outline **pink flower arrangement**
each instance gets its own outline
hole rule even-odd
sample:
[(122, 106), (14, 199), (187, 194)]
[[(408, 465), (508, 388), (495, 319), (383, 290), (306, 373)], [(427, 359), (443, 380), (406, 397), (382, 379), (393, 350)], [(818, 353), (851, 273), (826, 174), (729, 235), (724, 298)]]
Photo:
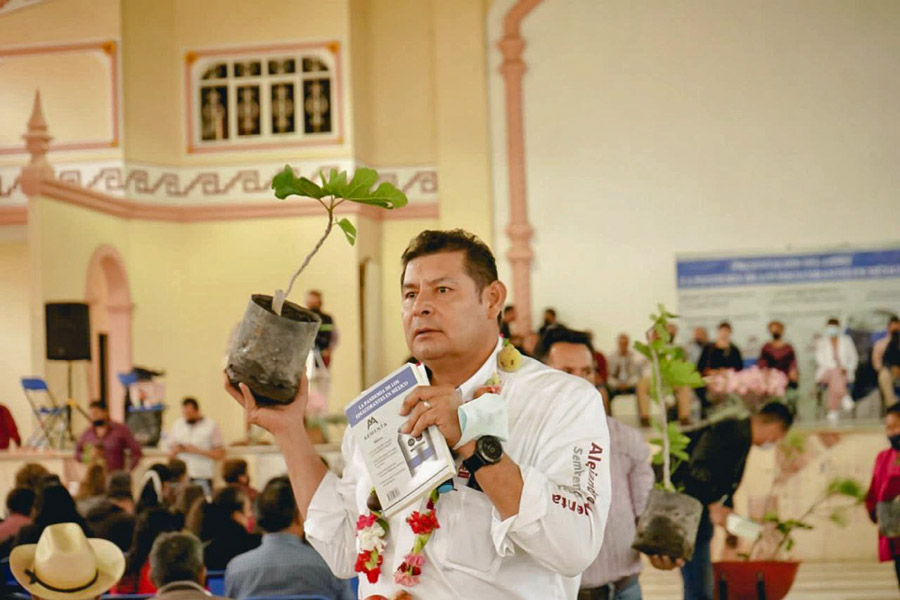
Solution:
[(755, 401), (783, 397), (789, 380), (786, 374), (776, 369), (764, 369), (755, 366), (741, 371), (726, 370), (706, 378), (709, 391), (715, 395), (727, 395), (734, 394), (746, 401)]

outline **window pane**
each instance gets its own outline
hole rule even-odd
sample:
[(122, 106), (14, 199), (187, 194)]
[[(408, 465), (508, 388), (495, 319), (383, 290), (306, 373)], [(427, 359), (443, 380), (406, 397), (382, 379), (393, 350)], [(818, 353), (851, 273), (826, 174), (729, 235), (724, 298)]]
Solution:
[(246, 61), (242, 62), (234, 62), (234, 77), (252, 77), (261, 75), (261, 65), (260, 61)]
[(260, 108), (260, 90), (259, 86), (239, 86), (237, 89), (237, 132), (239, 136), (243, 136), (256, 135), (260, 134), (261, 125)]
[(327, 133), (332, 131), (331, 122), (331, 92), (329, 79), (315, 79), (303, 81), (304, 117), (304, 132), (309, 133)]
[(271, 100), (272, 134), (294, 133), (296, 129), (295, 120), (295, 86), (291, 83), (279, 83), (271, 86)]
[(284, 59), (274, 59), (268, 61), (268, 72), (270, 75), (283, 74), (291, 74), (296, 72), (296, 63), (294, 59), (290, 58), (286, 58)]
[(227, 64), (223, 62), (214, 64), (206, 68), (201, 78), (205, 80), (210, 79), (223, 79), (227, 77)]
[(209, 87), (201, 87), (200, 96), (200, 110), (201, 136), (202, 140), (219, 140), (228, 139), (228, 119), (227, 86), (211, 86)]
[(328, 67), (325, 62), (315, 57), (303, 57), (303, 70), (305, 73), (322, 72), (328, 72)]

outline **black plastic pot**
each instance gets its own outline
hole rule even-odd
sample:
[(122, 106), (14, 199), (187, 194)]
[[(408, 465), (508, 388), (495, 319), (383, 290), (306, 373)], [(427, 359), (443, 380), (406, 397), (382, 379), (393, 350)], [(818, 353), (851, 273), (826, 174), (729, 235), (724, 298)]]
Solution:
[(663, 555), (676, 559), (681, 558), (689, 561), (693, 555), (697, 533), (703, 509), (702, 504), (694, 498), (686, 495), (654, 488), (650, 493), (646, 507), (638, 521), (636, 539), (631, 547), (647, 555)]
[(314, 344), (321, 321), (318, 315), (291, 302), (285, 302), (280, 317), (272, 311), (272, 295), (252, 295), (237, 334), (230, 349), (226, 372), (233, 385), (243, 382), (251, 389), (259, 404), (290, 404), (296, 396), (300, 379), (306, 368), (307, 358)]
[(892, 538), (900, 537), (900, 496), (891, 501), (878, 502), (876, 508), (876, 515), (879, 528), (879, 532), (883, 537)]

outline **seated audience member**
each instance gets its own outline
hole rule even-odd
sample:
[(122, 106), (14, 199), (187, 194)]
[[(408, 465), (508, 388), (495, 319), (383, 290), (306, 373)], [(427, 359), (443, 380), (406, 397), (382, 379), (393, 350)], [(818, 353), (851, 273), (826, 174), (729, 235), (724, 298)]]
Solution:
[(177, 458), (171, 458), (167, 464), (170, 474), (170, 478), (168, 496), (166, 503), (167, 506), (174, 507), (178, 501), (185, 486), (190, 483), (187, 474), (187, 466), (185, 462)]
[(84, 519), (77, 510), (75, 501), (64, 486), (51, 484), (39, 491), (35, 499), (33, 523), (22, 527), (15, 538), (15, 546), (37, 543), (45, 529), (51, 525), (62, 523), (74, 523), (84, 530), (85, 535), (90, 535), (91, 533)]
[[(642, 569), (640, 554), (630, 547), (635, 537), (637, 519), (643, 511), (654, 482), (654, 474), (650, 464), (649, 448), (639, 431), (620, 423), (612, 417), (607, 417), (612, 454), (610, 455), (610, 470), (612, 495), (605, 539), (599, 555), (583, 574), (578, 599), (607, 598), (614, 600), (637, 600), (642, 597), (638, 576)], [(593, 382), (593, 348), (587, 335), (576, 331), (555, 329), (547, 338), (542, 359), (547, 365)], [(608, 402), (604, 399), (605, 409), (609, 412)]]
[(105, 540), (87, 538), (82, 529), (73, 523), (60, 523), (46, 527), (37, 543), (18, 546), (10, 556), (9, 567), (16, 580), (34, 600), (88, 600), (100, 598), (121, 576), (125, 563), (122, 553), (115, 545)]
[(108, 540), (116, 544), (123, 552), (127, 552), (130, 547), (133, 537), (135, 524), (134, 513), (135, 507), (132, 495), (131, 474), (126, 471), (116, 471), (109, 475), (107, 487), (106, 497), (90, 510), (85, 516), (89, 528), (96, 537)]
[(133, 470), (142, 457), (141, 445), (136, 441), (128, 425), (111, 421), (106, 405), (101, 401), (92, 401), (89, 410), (92, 421), (91, 425), (82, 435), (76, 444), (75, 453), (76, 460), (88, 462), (102, 460), (109, 470)]
[(233, 487), (226, 487), (216, 492), (212, 502), (204, 505), (200, 525), (200, 538), (204, 543), (204, 563), (208, 570), (216, 571), (225, 569), (229, 561), (236, 556), (260, 546), (260, 535), (247, 532), (247, 525), (249, 514), (249, 503), (242, 491)]
[[(877, 523), (877, 507), (879, 503), (895, 501), (900, 494), (900, 404), (894, 404), (889, 407), (885, 416), (885, 432), (891, 446), (879, 453), (876, 458), (870, 486), (866, 498), (866, 507), (872, 521)], [(879, 561), (884, 562), (894, 561), (898, 583), (900, 583), (900, 538), (889, 538), (879, 535)]]
[(757, 361), (757, 367), (774, 369), (783, 372), (788, 378), (790, 388), (797, 388), (799, 378), (796, 355), (793, 346), (783, 340), (784, 324), (774, 319), (768, 325), (772, 340), (764, 345)]
[(107, 477), (106, 470), (102, 462), (94, 462), (88, 468), (79, 486), (78, 491), (75, 497), (79, 513), (86, 515), (95, 506), (104, 499), (106, 493)]
[(156, 592), (156, 588), (151, 581), (149, 557), (152, 545), (160, 534), (179, 530), (181, 523), (174, 515), (164, 508), (158, 507), (148, 509), (137, 517), (133, 539), (126, 556), (126, 568), (123, 576), (119, 582), (112, 590), (112, 594), (151, 594)]
[(501, 335), (515, 345), (514, 337), (521, 337), (515, 335), (515, 321), (517, 317), (516, 309), (514, 305), (509, 305), (504, 308), (502, 315), (501, 330)]
[(872, 365), (877, 374), (879, 387), (886, 406), (891, 406), (897, 402), (895, 387), (900, 381), (900, 318), (892, 316), (889, 321), (887, 331), (887, 336), (875, 343), (872, 353)]
[(184, 486), (179, 495), (176, 502), (175, 509), (185, 517), (185, 522), (187, 527), (187, 520), (192, 508), (198, 500), (205, 499), (203, 485), (189, 483)]
[[(653, 375), (653, 365), (644, 357), (642, 376), (637, 389), (638, 408), (642, 426), (647, 427), (649, 423), (649, 418), (651, 411), (650, 393)], [(667, 412), (673, 410), (681, 425), (687, 426), (692, 424), (691, 417), (691, 408), (694, 396), (693, 388), (686, 386), (678, 386), (673, 389), (675, 405), (674, 409), (666, 408)], [(677, 324), (669, 321), (668, 326), (669, 343), (674, 342), (678, 332)], [(659, 339), (657, 334), (654, 330), (651, 335), (652, 340)]]
[(14, 488), (7, 496), (6, 500), (7, 516), (0, 525), (0, 543), (17, 535), (19, 531), (22, 527), (31, 523), (31, 514), (35, 499), (35, 493), (31, 490), (23, 488)]
[(223, 461), (221, 472), (224, 481), (227, 485), (236, 487), (242, 491), (247, 497), (252, 504), (255, 500), (259, 492), (251, 486), (248, 471), (248, 466), (245, 460), (237, 458), (233, 458)]
[(107, 498), (129, 514), (135, 514), (135, 505), (132, 492), (133, 485), (131, 473), (126, 471), (115, 471), (109, 474), (107, 485)]
[(706, 345), (697, 364), (697, 368), (701, 375), (706, 376), (724, 370), (731, 369), (737, 371), (743, 370), (743, 361), (741, 353), (737, 346), (731, 342), (732, 327), (726, 320), (718, 325), (716, 341)]
[(157, 588), (155, 600), (210, 600), (218, 598), (209, 594), (204, 587), (207, 572), (203, 562), (203, 552), (200, 540), (190, 533), (173, 533), (161, 534), (153, 544), (150, 555), (150, 579)]
[(690, 362), (697, 366), (701, 355), (709, 340), (707, 329), (704, 327), (694, 327), (693, 336), (691, 340), (685, 348), (686, 356)]
[(50, 475), (49, 471), (44, 467), (37, 463), (26, 463), (16, 472), (15, 479), (15, 487), (29, 489), (37, 494), (41, 486), (41, 481), (45, 476)]
[(21, 438), (15, 421), (11, 412), (5, 405), (0, 404), (0, 450), (4, 450), (9, 449), (13, 441), (17, 446), (21, 448), (22, 444)]
[(160, 506), (166, 506), (166, 500), (169, 495), (169, 490), (171, 482), (171, 472), (165, 464), (158, 463), (151, 466), (144, 474), (139, 489), (136, 510), (138, 514), (149, 508)]
[(848, 411), (853, 408), (854, 404), (849, 393), (849, 386), (853, 383), (858, 362), (858, 354), (852, 339), (848, 335), (841, 333), (840, 321), (835, 318), (830, 318), (827, 323), (824, 336), (817, 342), (816, 357), (817, 368), (815, 377), (817, 384), (825, 388), (828, 408), (827, 419), (832, 423), (837, 422), (841, 408)]
[(617, 348), (608, 358), (609, 377), (607, 381), (610, 403), (619, 395), (635, 395), (638, 401), (639, 412), (642, 426), (649, 426), (649, 397), (645, 397), (648, 391), (644, 389), (638, 390), (638, 386), (641, 381), (646, 362), (642, 356), (630, 348), (630, 340), (628, 334), (622, 333), (617, 337)]
[(544, 336), (548, 330), (561, 325), (558, 320), (555, 309), (549, 307), (545, 309), (543, 322), (537, 333), (539, 338)]
[(689, 433), (691, 440), (688, 448), (689, 460), (680, 464), (672, 475), (672, 482), (687, 494), (699, 500), (704, 507), (696, 540), (693, 558), (682, 567), (684, 598), (709, 600), (713, 598), (713, 573), (710, 550), (715, 525), (724, 527), (727, 517), (732, 511), (734, 494), (741, 482), (751, 446), (769, 447), (783, 439), (793, 422), (793, 415), (785, 405), (777, 402), (769, 402), (757, 414), (741, 419), (723, 419)]
[(289, 478), (277, 477), (268, 482), (257, 500), (256, 511), (258, 524), (265, 532), (260, 547), (235, 557), (228, 564), (225, 574), (225, 595), (235, 600), (242, 600), (250, 596), (320, 595), (337, 600), (352, 600), (354, 596), (348, 582), (335, 578), (324, 560), (304, 539), (302, 519), (296, 505)]

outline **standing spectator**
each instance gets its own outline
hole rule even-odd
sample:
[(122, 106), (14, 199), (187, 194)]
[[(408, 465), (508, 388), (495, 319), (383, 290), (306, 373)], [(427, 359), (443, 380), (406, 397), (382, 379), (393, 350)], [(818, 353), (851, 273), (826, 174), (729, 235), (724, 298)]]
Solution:
[[(131, 430), (126, 425), (111, 421), (107, 408), (103, 402), (95, 401), (90, 403), (89, 412), (92, 420), (91, 427), (84, 432), (76, 445), (75, 452), (75, 459), (89, 463), (96, 459), (104, 459), (107, 470), (111, 471), (124, 469), (133, 470), (142, 457), (141, 447), (132, 434)], [(124, 457), (127, 451), (129, 455), (129, 461)]]
[(773, 319), (768, 326), (772, 340), (764, 345), (757, 361), (757, 367), (775, 369), (781, 371), (788, 377), (790, 387), (796, 389), (799, 379), (796, 356), (793, 346), (783, 340), (784, 323)]
[(255, 502), (258, 495), (258, 491), (250, 485), (250, 478), (248, 472), (248, 465), (245, 460), (237, 458), (232, 458), (223, 462), (222, 467), (222, 477), (226, 484), (230, 486), (234, 486), (241, 490), (247, 497), (251, 503)]
[(29, 489), (36, 493), (40, 490), (40, 483), (44, 477), (50, 475), (49, 471), (42, 465), (37, 463), (26, 463), (16, 472), (15, 479), (15, 487)]
[(318, 315), (322, 322), (316, 337), (315, 344), (315, 348), (321, 356), (324, 366), (329, 368), (332, 358), (333, 348), (336, 346), (338, 339), (337, 331), (334, 319), (330, 314), (323, 312), (323, 297), (321, 292), (317, 290), (311, 290), (307, 293), (306, 300), (307, 308)]
[(83, 531), (74, 523), (61, 523), (47, 527), (36, 544), (23, 545), (15, 549), (10, 557), (9, 567), (16, 580), (35, 600), (47, 599), (60, 600), (87, 600), (99, 598), (120, 578), (124, 568), (124, 558), (121, 551), (112, 543), (99, 539), (88, 539)]
[(197, 400), (188, 396), (182, 402), (183, 418), (178, 420), (173, 426), (168, 439), (170, 459), (177, 457), (185, 462), (189, 479), (193, 482), (203, 485), (207, 494), (211, 494), (216, 461), (224, 459), (225, 453), (220, 427), (215, 422), (201, 414)]
[(606, 388), (609, 375), (608, 363), (604, 354), (594, 346), (594, 332), (587, 329), (586, 334), (593, 350), (593, 355), (595, 371), (595, 386), (600, 390), (605, 402), (609, 400)]
[(732, 327), (729, 322), (724, 321), (718, 325), (717, 337), (714, 343), (706, 344), (698, 362), (698, 371), (704, 376), (710, 375), (723, 370), (731, 369), (738, 371), (743, 370), (743, 360), (739, 348), (731, 342)]
[(793, 416), (785, 405), (771, 401), (756, 414), (744, 419), (725, 419), (694, 431), (687, 452), (691, 458), (681, 464), (672, 475), (673, 483), (683, 488), (684, 492), (700, 501), (704, 506), (692, 559), (682, 567), (685, 600), (713, 600), (713, 573), (710, 550), (714, 525), (723, 526), (733, 507), (733, 496), (740, 484), (751, 446), (770, 447), (784, 438), (793, 421)]
[(543, 322), (538, 331), (538, 338), (543, 337), (549, 329), (561, 325), (558, 321), (556, 310), (549, 307), (545, 309), (544, 314)]
[(339, 600), (351, 600), (355, 598), (347, 582), (336, 579), (321, 556), (305, 541), (301, 516), (297, 507), (289, 479), (285, 477), (278, 477), (269, 481), (258, 498), (256, 511), (258, 524), (265, 532), (260, 547), (235, 557), (228, 564), (225, 575), (225, 595), (236, 600), (242, 600), (250, 596), (320, 595)]
[(154, 600), (214, 600), (220, 597), (211, 596), (203, 586), (206, 579), (206, 569), (203, 562), (201, 541), (189, 533), (173, 533), (161, 534), (153, 544), (150, 555), (150, 574), (151, 580), (158, 590)]
[(4, 405), (0, 403), (0, 450), (5, 450), (9, 448), (11, 442), (15, 442), (17, 447), (22, 447), (22, 442), (15, 421), (9, 409)]
[(689, 360), (695, 365), (699, 364), (700, 357), (709, 340), (707, 331), (705, 327), (695, 327), (693, 333), (693, 337), (686, 347), (686, 354)]
[(200, 539), (204, 541), (204, 563), (209, 570), (224, 570), (231, 558), (255, 548), (260, 545), (260, 535), (248, 533), (247, 527), (250, 511), (249, 503), (244, 493), (234, 487), (226, 487), (216, 492), (212, 503), (204, 505), (200, 526)]
[(854, 404), (849, 394), (849, 386), (853, 383), (858, 362), (858, 355), (855, 345), (849, 336), (841, 332), (840, 321), (836, 318), (830, 318), (827, 323), (824, 336), (818, 342), (816, 353), (817, 368), (815, 378), (817, 383), (826, 389), (828, 411), (827, 418), (833, 424), (838, 421), (841, 408), (848, 411), (853, 408)]
[(106, 481), (107, 477), (106, 470), (102, 462), (98, 461), (89, 466), (79, 486), (78, 491), (75, 497), (79, 513), (85, 515), (105, 497), (106, 493)]
[[(900, 404), (894, 404), (889, 407), (885, 416), (885, 431), (891, 446), (879, 453), (876, 458), (870, 487), (866, 497), (866, 507), (873, 522), (877, 522), (877, 505), (882, 502), (893, 502), (900, 494)], [(889, 538), (879, 535), (879, 560), (883, 562), (894, 561), (898, 580), (900, 584), (900, 538)]]
[[(641, 380), (645, 362), (641, 356), (629, 347), (630, 340), (628, 334), (622, 333), (617, 337), (617, 350), (611, 354), (608, 360), (609, 370), (608, 386), (610, 403), (619, 395), (634, 395), (638, 397), (638, 385)], [(638, 398), (638, 403), (641, 425), (647, 428), (650, 424), (649, 413), (649, 399)], [(641, 390), (642, 397), (645, 390)]]
[(877, 374), (879, 386), (886, 406), (891, 406), (897, 402), (895, 387), (900, 379), (900, 318), (892, 316), (889, 321), (887, 331), (887, 336), (875, 343), (872, 353), (872, 365)]
[(515, 322), (517, 315), (516, 310), (514, 305), (507, 305), (504, 309), (501, 322), (501, 335), (515, 345), (517, 343), (513, 340), (515, 328)]
[[(613, 491), (609, 511), (607, 530), (599, 555), (582, 576), (578, 600), (591, 600), (602, 597), (612, 600), (639, 600), (642, 596), (638, 577), (642, 569), (640, 554), (630, 547), (636, 532), (637, 519), (644, 509), (650, 491), (654, 483), (654, 475), (649, 462), (649, 449), (640, 432), (608, 416), (607, 421), (610, 439), (610, 486)], [(549, 335), (543, 360), (547, 365), (594, 382), (593, 348), (587, 335), (575, 331), (556, 329)]]
[(138, 516), (136, 523), (132, 542), (126, 555), (126, 566), (123, 576), (117, 585), (111, 590), (111, 594), (152, 594), (156, 592), (156, 587), (150, 579), (150, 565), (149, 558), (151, 549), (156, 539), (163, 533), (176, 531), (180, 530), (180, 522), (174, 515), (164, 508), (158, 507), (149, 509)]
[(7, 496), (6, 501), (7, 515), (0, 525), (0, 543), (16, 535), (22, 527), (31, 523), (30, 517), (35, 500), (35, 495), (33, 491), (25, 488), (14, 488)]

